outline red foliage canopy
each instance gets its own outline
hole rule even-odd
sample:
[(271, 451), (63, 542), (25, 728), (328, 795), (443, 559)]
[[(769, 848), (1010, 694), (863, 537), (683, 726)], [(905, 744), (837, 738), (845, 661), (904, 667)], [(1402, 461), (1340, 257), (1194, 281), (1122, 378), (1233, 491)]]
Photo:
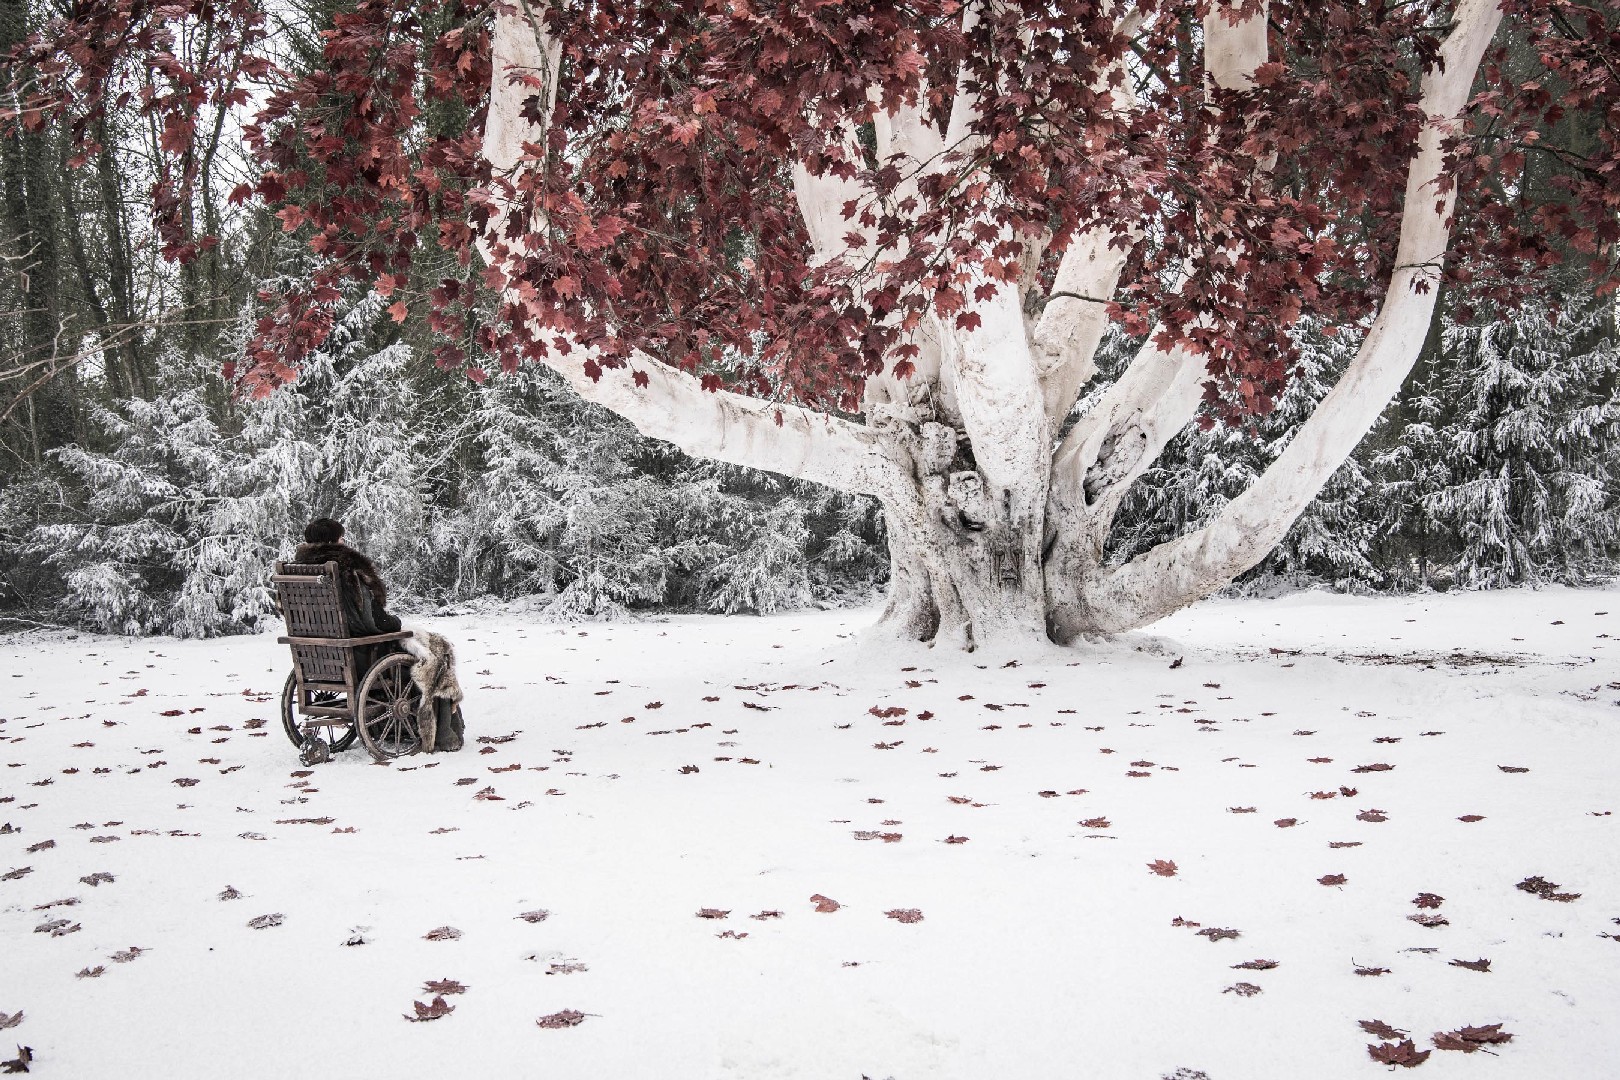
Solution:
[[(1208, 1), (1139, 0), (1140, 20), (1121, 25), (1103, 0), (985, 4), (968, 20), (958, 0), (707, 0), (697, 3), (573, 0), (545, 13), (565, 57), (546, 145), (531, 145), (512, 174), (495, 176), (479, 153), (490, 88), (493, 0), (346, 0), (322, 32), (324, 55), (312, 71), (272, 63), (264, 18), (253, 0), (85, 0), (22, 47), (23, 125), (69, 124), (81, 146), (105, 109), (137, 109), (164, 132), (153, 209), (166, 256), (184, 261), (214, 239), (189, 235), (194, 107), (203, 100), (253, 112), (245, 131), (263, 172), (232, 198), (261, 200), (321, 258), (308, 287), (270, 298), (238, 377), (252, 391), (293, 378), (301, 359), (324, 339), (345, 281), (373, 282), (398, 320), (425, 304), (441, 364), (471, 371), (587, 346), (594, 364), (624, 365), (638, 350), (722, 386), (853, 410), (862, 379), (889, 366), (908, 374), (912, 332), (928, 312), (971, 329), (974, 282), (1050, 277), (1069, 235), (1100, 224), (1133, 250), (1110, 314), (1141, 333), (1156, 325), (1206, 354), (1228, 417), (1266, 411), (1290, 372), (1287, 330), (1306, 311), (1344, 322), (1373, 312), (1392, 264), (1418, 113), (1417, 83), (1446, 31), (1450, 4), (1424, 1), (1272, 0), (1270, 57), (1248, 90), (1218, 90), (1207, 81), (1196, 37)], [(1503, 0), (1508, 16), (1453, 146), (1460, 232), (1444, 275), (1472, 297), (1508, 304), (1569, 257), (1612, 287), (1620, 200), (1620, 0)], [(936, 161), (878, 160), (868, 127), (876, 110), (916, 105), (944, 129), (954, 98), (965, 91), (979, 102), (966, 137)], [(816, 261), (794, 200), (794, 163), (861, 185), (844, 212), (867, 263)], [(458, 275), (421, 281), (421, 251), (429, 243), (454, 256)], [(503, 74), (533, 88), (532, 120), (543, 100), (533, 71)], [(492, 268), (477, 253), (485, 230), (497, 257)], [(205, 28), (209, 50), (181, 47)]]

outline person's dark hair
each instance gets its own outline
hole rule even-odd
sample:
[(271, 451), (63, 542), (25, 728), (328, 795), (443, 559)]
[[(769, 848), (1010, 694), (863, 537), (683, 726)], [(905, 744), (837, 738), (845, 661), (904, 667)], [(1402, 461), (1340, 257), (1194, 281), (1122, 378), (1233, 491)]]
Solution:
[(315, 518), (307, 524), (304, 531), (305, 541), (312, 544), (335, 543), (343, 536), (344, 530), (341, 523), (332, 518)]

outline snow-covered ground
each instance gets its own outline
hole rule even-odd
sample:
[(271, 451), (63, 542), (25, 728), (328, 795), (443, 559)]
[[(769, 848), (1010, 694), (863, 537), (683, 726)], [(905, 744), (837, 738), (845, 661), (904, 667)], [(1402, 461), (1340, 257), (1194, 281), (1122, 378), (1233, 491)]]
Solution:
[[(1513, 1038), (1478, 1053), (1434, 1049), (1422, 1075), (1605, 1080), (1620, 1070), (1620, 588), (1392, 598), (1303, 594), (1275, 601), (1213, 601), (1113, 644), (1024, 656), (862, 650), (853, 643), (871, 611), (559, 627), (508, 617), (440, 620), (459, 646), (469, 728), (466, 751), (375, 767), (360, 748), (306, 774), (280, 729), (278, 694), (289, 660), (269, 636), (207, 641), (38, 636), (0, 640), (0, 1027), (0, 1059), (26, 1044), (42, 1077), (211, 1077), (912, 1078), (1310, 1078), (1374, 1076), (1363, 1019), (1410, 1032), (1417, 1053), (1439, 1033), (1499, 1023)], [(408, 1024), (436, 980), (450, 1014)], [(573, 1027), (536, 1026), (565, 1009), (585, 1014)]]

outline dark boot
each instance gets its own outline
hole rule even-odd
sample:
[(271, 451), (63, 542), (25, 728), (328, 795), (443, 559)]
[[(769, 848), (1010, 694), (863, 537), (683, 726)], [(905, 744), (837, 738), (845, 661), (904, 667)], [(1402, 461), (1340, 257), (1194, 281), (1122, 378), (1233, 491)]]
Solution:
[(441, 698), (436, 700), (438, 735), (436, 742), (436, 750), (451, 752), (461, 750), (464, 744), (464, 724), (459, 704)]

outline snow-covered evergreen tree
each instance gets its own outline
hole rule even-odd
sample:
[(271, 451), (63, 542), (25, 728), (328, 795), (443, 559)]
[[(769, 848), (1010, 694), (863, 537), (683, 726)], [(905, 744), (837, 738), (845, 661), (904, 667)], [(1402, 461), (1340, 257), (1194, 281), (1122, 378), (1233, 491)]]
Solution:
[[(1110, 545), (1114, 558), (1125, 559), (1206, 524), (1279, 456), (1354, 355), (1354, 344), (1338, 336), (1325, 336), (1317, 320), (1305, 319), (1298, 329), (1299, 360), (1294, 378), (1269, 414), (1255, 419), (1253, 427), (1190, 427), (1178, 435), (1133, 489), (1117, 519)], [(1353, 457), (1340, 468), (1267, 559), (1239, 582), (1278, 577), (1296, 582), (1375, 583), (1380, 575), (1367, 556), (1376, 526), (1362, 504), (1372, 485), (1359, 460)]]
[(202, 635), (220, 631), (219, 620), (199, 617), (196, 609), (177, 614), (171, 604), (197, 566), (215, 479), (223, 473), (228, 448), (200, 390), (189, 389), (148, 401), (133, 398), (112, 409), (94, 408), (91, 420), (114, 444), (113, 451), (100, 455), (72, 445), (53, 452), (54, 459), (84, 493), (82, 520), (39, 526), (30, 538), (29, 552), (57, 569), (66, 588), (65, 605), (93, 629), (130, 634), (173, 632)]
[(1556, 313), (1538, 304), (1501, 321), (1452, 328), (1446, 332), (1439, 393), (1451, 418), (1438, 432), (1438, 445), (1423, 449), (1449, 462), (1448, 481), (1423, 495), (1423, 510), (1455, 532), (1459, 547), (1452, 569), (1456, 584), (1466, 587), (1493, 587), (1550, 580), (1578, 582), (1610, 570), (1620, 536), (1615, 452), (1620, 431), (1620, 400), (1615, 396), (1620, 359), (1614, 336), (1613, 309), (1607, 302), (1590, 302)]

